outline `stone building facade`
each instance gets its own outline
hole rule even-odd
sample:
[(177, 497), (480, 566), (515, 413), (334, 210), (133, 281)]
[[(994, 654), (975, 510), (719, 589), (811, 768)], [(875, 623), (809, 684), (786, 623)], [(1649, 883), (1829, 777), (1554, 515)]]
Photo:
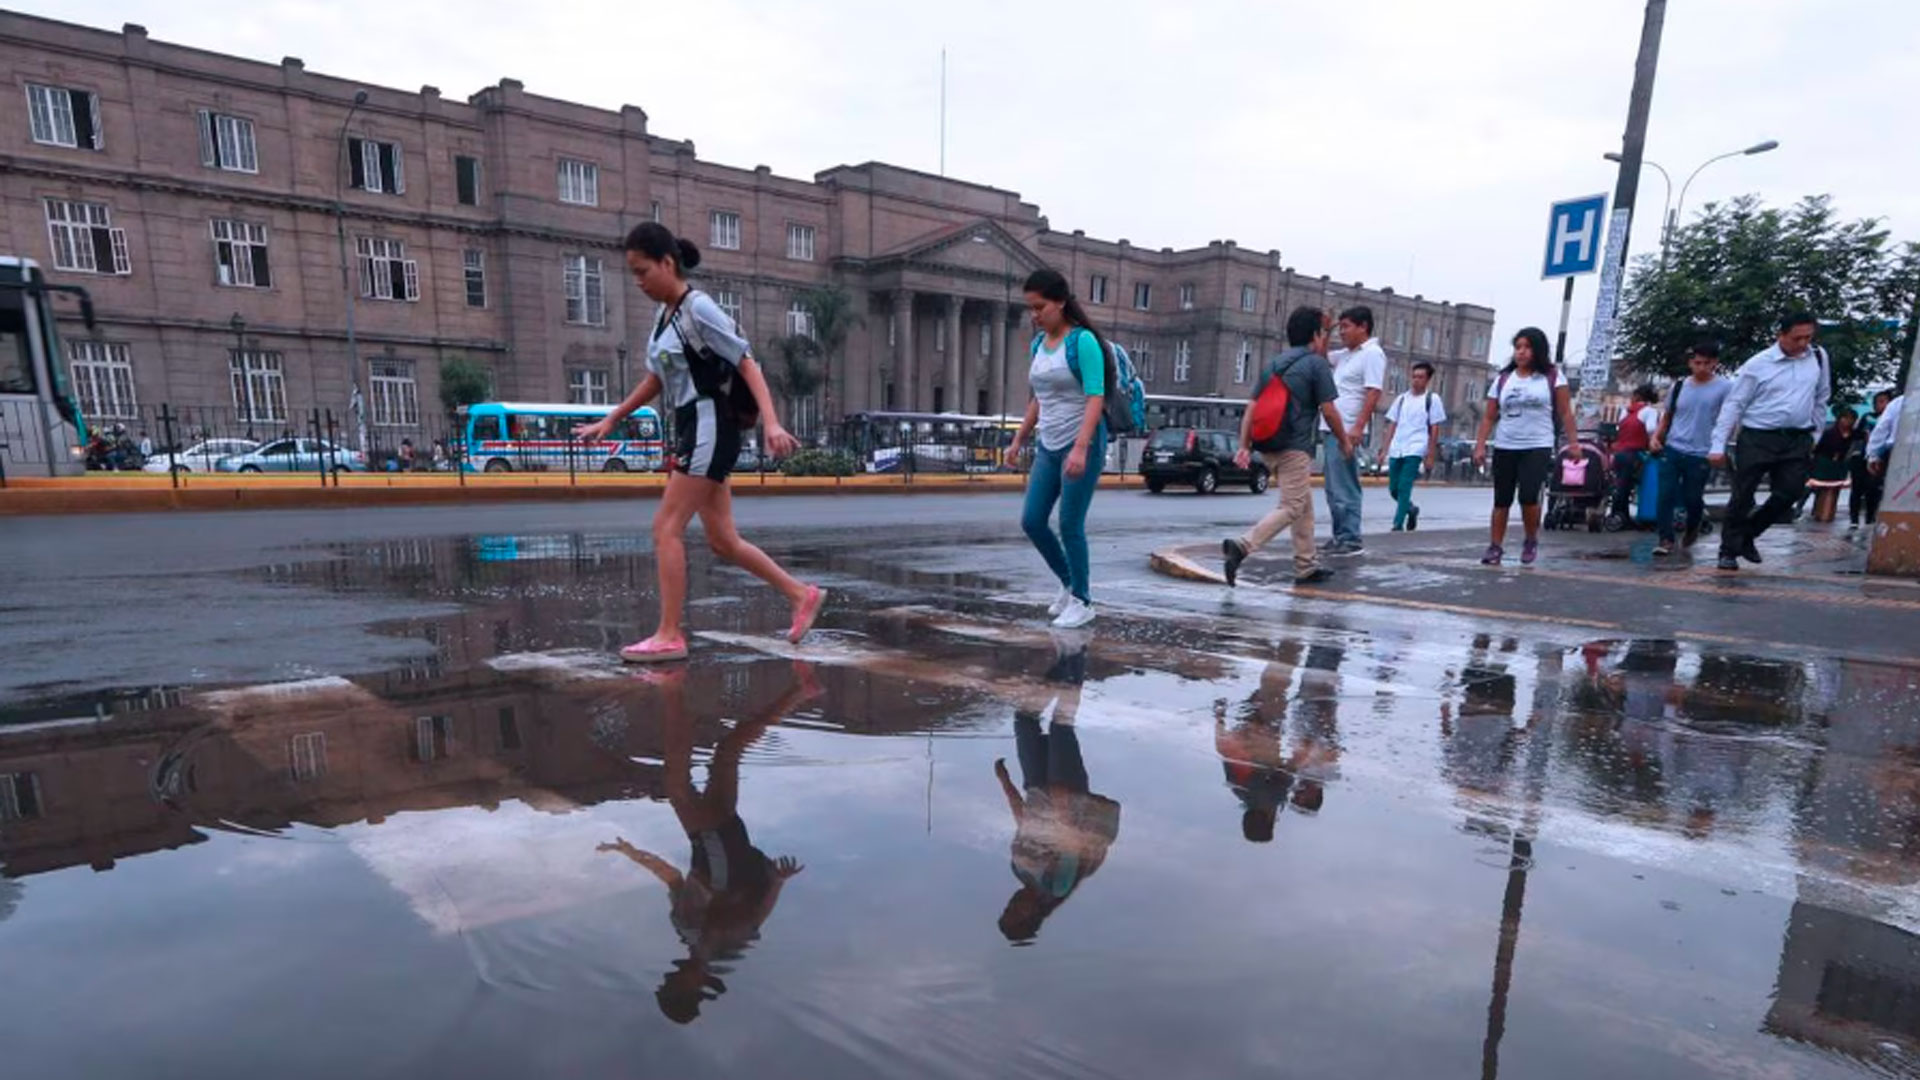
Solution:
[[(632, 225), (653, 218), (700, 244), (707, 258), (698, 278), (772, 361), (774, 340), (810, 329), (796, 298), (823, 284), (846, 289), (862, 316), (807, 416), (879, 408), (981, 412), (1016, 411), (1024, 399), (1022, 358), (1031, 333), (1018, 290), (1029, 271), (1045, 264), (1065, 271), (1098, 323), (1133, 351), (1152, 394), (1244, 396), (1257, 361), (1281, 347), (1285, 315), (1295, 304), (1371, 304), (1399, 386), (1414, 359), (1436, 364), (1449, 400), (1476, 404), (1485, 387), (1493, 311), (1310, 276), (1228, 240), (1181, 252), (1060, 232), (1016, 193), (877, 163), (835, 167), (806, 182), (700, 160), (692, 143), (653, 135), (641, 108), (612, 111), (541, 97), (509, 78), (458, 102), (427, 86), (413, 93), (310, 73), (296, 57), (272, 65), (155, 41), (133, 24), (118, 33), (0, 12), (0, 72), (15, 94), (0, 121), (0, 251), (36, 258), (54, 278), (89, 288), (103, 320), (98, 335), (65, 329), (76, 391), (90, 417), (122, 418), (159, 404), (226, 407), (270, 425), (321, 407), (343, 413), (358, 387), (375, 430), (396, 438), (438, 415), (439, 365), (458, 356), (488, 366), (504, 400), (613, 401), (638, 375), (654, 308), (627, 280), (619, 241)], [(350, 314), (360, 356), (348, 357)]]

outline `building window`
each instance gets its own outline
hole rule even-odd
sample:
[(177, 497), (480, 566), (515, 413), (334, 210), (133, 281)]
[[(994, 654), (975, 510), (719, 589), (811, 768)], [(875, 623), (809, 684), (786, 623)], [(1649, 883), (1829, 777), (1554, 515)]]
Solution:
[(132, 269), (124, 230), (111, 227), (111, 211), (103, 204), (47, 199), (45, 203), (54, 267), (59, 270), (103, 274), (129, 274)]
[(459, 205), (478, 206), (480, 189), (480, 163), (477, 157), (460, 155), (455, 157), (457, 198)]
[(360, 267), (360, 294), (362, 298), (396, 301), (417, 301), (419, 297), (419, 275), (417, 262), (405, 257), (404, 242), (376, 237), (358, 237), (357, 244)]
[(451, 726), (450, 718), (445, 716), (423, 716), (416, 718), (414, 743), (412, 757), (415, 762), (426, 763), (449, 757)]
[(1253, 347), (1250, 339), (1242, 338), (1240, 344), (1235, 363), (1235, 384), (1246, 384), (1249, 380), (1253, 357)]
[(243, 422), (284, 423), (287, 413), (282, 355), (278, 353), (252, 350), (232, 350), (230, 354), (230, 377), (235, 410)]
[(1408, 324), (1406, 318), (1395, 318), (1393, 326), (1393, 344), (1397, 347), (1406, 347), (1408, 340)]
[(413, 427), (419, 424), (418, 396), (413, 364), (409, 361), (375, 360), (370, 363), (370, 384), (373, 423), (377, 426), (394, 427)]
[(1137, 310), (1149, 310), (1151, 306), (1152, 286), (1149, 282), (1139, 282), (1135, 285), (1133, 306)]
[(258, 173), (258, 167), (254, 128), (250, 120), (201, 108), (198, 113), (202, 165), (227, 171)]
[(89, 419), (133, 418), (138, 415), (129, 345), (85, 339), (69, 339), (67, 348), (72, 381), (82, 416)]
[(1257, 311), (1258, 305), (1258, 288), (1251, 284), (1244, 284), (1241, 291), (1241, 301), (1240, 306), (1242, 311), (1251, 313)]
[(654, 199), (650, 205), (650, 212), (649, 219), (656, 224), (661, 223), (662, 219), (662, 207), (660, 201)]
[(404, 194), (404, 157), (400, 143), (353, 138), (348, 140), (348, 153), (351, 187), (372, 193)]
[(1137, 340), (1130, 356), (1142, 381), (1152, 382), (1157, 376), (1156, 361), (1149, 341), (1143, 338)]
[(210, 222), (211, 234), (215, 250), (217, 279), (220, 286), (270, 288), (272, 284), (265, 227), (256, 224), (234, 220), (216, 219)]
[(712, 294), (716, 304), (732, 321), (737, 329), (741, 323), (743, 309), (740, 295), (736, 290), (728, 289), (719, 289)]
[(463, 265), (466, 305), (473, 308), (485, 308), (487, 303), (484, 251), (477, 249), (464, 249), (463, 254)]
[(558, 163), (558, 198), (563, 203), (588, 206), (598, 206), (598, 170), (595, 164), (575, 159), (559, 158)]
[(1420, 348), (1423, 352), (1430, 352), (1434, 350), (1436, 338), (1435, 329), (1431, 326), (1421, 327)]
[(737, 250), (741, 247), (741, 215), (737, 212), (716, 210), (710, 214), (710, 245), (716, 249)]
[(789, 224), (787, 232), (787, 257), (792, 260), (813, 261), (815, 257), (815, 243), (816, 229), (811, 226)]
[(985, 319), (980, 324), (980, 357), (985, 358), (991, 357), (993, 336), (993, 320)]
[(937, 353), (946, 351), (946, 320), (942, 318), (935, 321), (934, 326), (934, 349)]
[(1107, 275), (1091, 275), (1089, 290), (1089, 302), (1095, 304), (1106, 304), (1108, 300), (1109, 280)]
[(1180, 285), (1179, 296), (1179, 305), (1181, 310), (1192, 310), (1195, 305), (1195, 298), (1196, 290), (1194, 285), (1190, 283)]
[(97, 150), (104, 149), (97, 94), (85, 91), (29, 83), (26, 88), (28, 96), (31, 138), (36, 143), (71, 148)]
[(605, 405), (610, 403), (608, 373), (602, 370), (584, 369), (569, 369), (568, 374), (568, 404)]
[(1468, 352), (1466, 354), (1468, 358), (1485, 358), (1488, 342), (1488, 333), (1483, 330), (1478, 330), (1472, 335)]
[(324, 732), (317, 731), (293, 735), (289, 740), (289, 765), (291, 778), (296, 782), (310, 782), (324, 777), (327, 772), (326, 739)]
[(603, 275), (603, 261), (597, 257), (577, 255), (565, 257), (563, 280), (566, 303), (566, 322), (594, 326), (604, 326), (606, 322), (606, 310)]
[(807, 308), (800, 301), (795, 301), (790, 304), (786, 317), (786, 329), (789, 336), (813, 338), (813, 329), (811, 315)]
[(36, 774), (27, 772), (0, 774), (0, 822), (8, 822), (35, 819), (42, 816), (42, 802)]
[(1177, 383), (1184, 383), (1189, 381), (1191, 373), (1191, 342), (1187, 340), (1182, 340), (1176, 343), (1173, 366), (1173, 381)]

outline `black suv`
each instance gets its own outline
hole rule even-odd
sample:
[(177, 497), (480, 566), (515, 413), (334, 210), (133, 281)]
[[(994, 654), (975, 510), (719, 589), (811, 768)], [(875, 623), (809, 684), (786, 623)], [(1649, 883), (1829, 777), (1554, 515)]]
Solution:
[(1169, 484), (1190, 486), (1200, 494), (1209, 494), (1223, 486), (1242, 487), (1256, 494), (1265, 493), (1270, 477), (1256, 454), (1250, 468), (1241, 468), (1234, 463), (1238, 434), (1224, 431), (1174, 427), (1160, 429), (1151, 436), (1141, 457), (1141, 473), (1149, 490), (1156, 494), (1163, 492)]

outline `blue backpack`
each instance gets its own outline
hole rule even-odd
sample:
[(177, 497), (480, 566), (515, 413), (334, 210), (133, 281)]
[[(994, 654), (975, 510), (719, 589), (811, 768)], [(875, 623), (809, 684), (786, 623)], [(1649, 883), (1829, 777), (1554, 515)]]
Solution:
[[(1103, 403), (1104, 420), (1109, 436), (1134, 434), (1146, 431), (1145, 385), (1138, 376), (1126, 350), (1116, 342), (1107, 341), (1106, 345), (1111, 354), (1105, 372), (1106, 392)], [(1076, 379), (1084, 385), (1077, 344), (1081, 334), (1071, 331), (1065, 339), (1066, 363)], [(1044, 334), (1036, 334), (1030, 346), (1030, 353), (1036, 356), (1044, 340)]]

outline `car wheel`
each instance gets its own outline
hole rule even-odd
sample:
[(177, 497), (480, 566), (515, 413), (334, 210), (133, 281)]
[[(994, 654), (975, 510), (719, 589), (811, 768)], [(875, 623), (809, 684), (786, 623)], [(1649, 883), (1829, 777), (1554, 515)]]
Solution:
[(1153, 494), (1160, 494), (1164, 492), (1165, 486), (1164, 481), (1158, 480), (1148, 480), (1146, 483), (1147, 490)]
[(1256, 495), (1264, 494), (1269, 489), (1270, 479), (1267, 470), (1263, 468), (1256, 468), (1249, 486), (1252, 493)]
[(1216, 472), (1211, 468), (1206, 468), (1201, 471), (1196, 481), (1195, 486), (1197, 494), (1206, 495), (1211, 494), (1217, 489), (1218, 479)]
[(504, 459), (499, 458), (489, 459), (485, 467), (484, 471), (490, 473), (497, 473), (512, 472), (512, 465)]
[(619, 458), (610, 457), (604, 465), (604, 471), (612, 473), (623, 473), (628, 471), (628, 467), (625, 461)]
[(257, 474), (262, 472), (261, 468), (255, 465), (248, 464), (240, 467), (238, 471), (242, 473), (250, 473)]

